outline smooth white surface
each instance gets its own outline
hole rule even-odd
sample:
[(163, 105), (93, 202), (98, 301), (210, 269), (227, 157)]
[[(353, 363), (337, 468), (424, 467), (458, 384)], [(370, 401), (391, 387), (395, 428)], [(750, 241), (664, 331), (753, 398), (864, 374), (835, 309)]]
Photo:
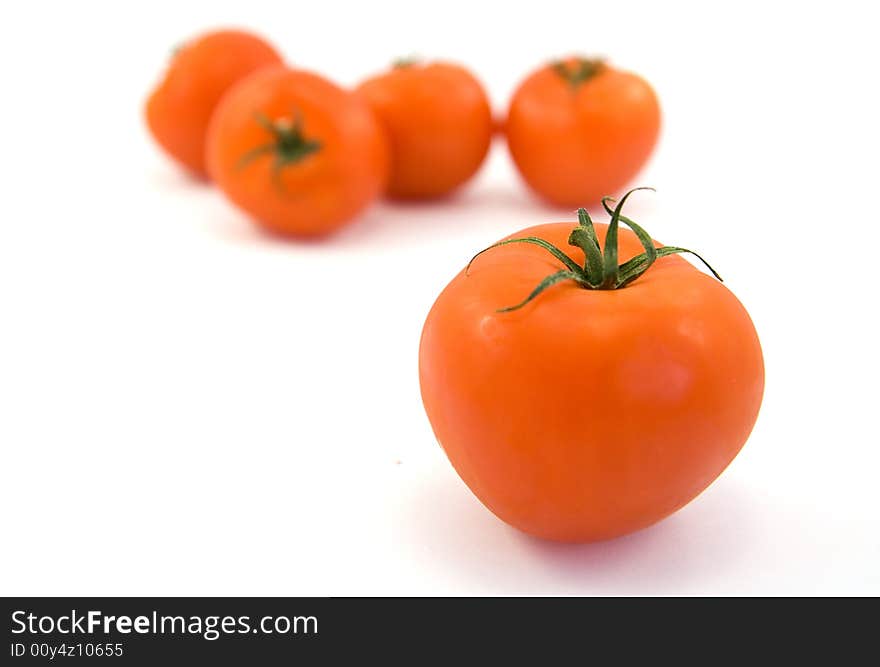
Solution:
[[(29, 594), (880, 594), (880, 444), (877, 432), (878, 129), (876, 16), (866, 3), (741, 3), (725, 10), (706, 3), (543, 2), (529, 5), (466, 2), (250, 3), (6, 3), (0, 11), (3, 80), (0, 131), (0, 319), (0, 594)], [(434, 441), (418, 395), (417, 352), (421, 324), (435, 296), (474, 251), (521, 227), (574, 215), (545, 209), (522, 189), (500, 142), (474, 185), (444, 206), (376, 206), (358, 223), (325, 244), (280, 243), (261, 236), (215, 190), (189, 182), (153, 147), (141, 123), (141, 104), (175, 41), (215, 25), (247, 25), (275, 40), (291, 61), (351, 85), (397, 56), (413, 53), (461, 60), (484, 80), (499, 111), (521, 76), (551, 57), (572, 52), (599, 53), (646, 76), (657, 88), (666, 115), (662, 143), (639, 182), (659, 190), (633, 199), (632, 212), (659, 240), (696, 248), (710, 258), (751, 313), (763, 342), (767, 372), (766, 396), (757, 427), (740, 456), (710, 489), (677, 515), (644, 532), (609, 543), (574, 547), (536, 542), (499, 523), (464, 487)]]

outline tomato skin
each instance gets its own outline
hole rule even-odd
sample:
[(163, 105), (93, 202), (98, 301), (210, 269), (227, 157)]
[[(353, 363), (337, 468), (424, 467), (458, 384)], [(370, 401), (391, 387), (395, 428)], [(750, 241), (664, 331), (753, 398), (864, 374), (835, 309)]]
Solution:
[(357, 90), (367, 101), (381, 122), (388, 136), (392, 154), (392, 170), (386, 194), (392, 198), (411, 199), (437, 198), (446, 195), (466, 183), (479, 169), (488, 153), (494, 129), (494, 124), (488, 98), (481, 84), (468, 70), (453, 64), (437, 62), (426, 64), (405, 64), (363, 82)]
[(594, 77), (574, 87), (549, 65), (533, 73), (518, 87), (511, 100), (505, 125), (508, 149), (523, 179), (534, 192), (554, 205), (572, 207), (598, 203), (603, 196), (618, 194), (636, 175), (652, 153), (659, 135), (661, 117), (658, 99), (650, 85), (642, 77), (606, 65)]
[[(519, 303), (545, 277), (561, 267), (546, 251), (531, 245), (517, 244), (490, 250), (476, 259), (468, 275), (461, 271), (438, 297), (424, 324), (419, 361), (422, 398), (435, 435), (458, 473), (479, 499), (502, 520), (531, 535), (557, 541), (586, 542), (616, 537), (651, 525), (689, 502), (711, 483), (739, 452), (755, 423), (763, 392), (764, 374), (761, 347), (747, 311), (725, 286), (677, 256), (662, 257), (640, 279), (617, 291), (591, 291), (567, 281), (550, 288), (518, 311), (498, 313), (497, 309)], [(523, 230), (512, 237), (537, 236), (568, 250), (574, 260), (583, 262), (583, 252), (565, 245), (573, 225), (561, 222)], [(642, 252), (632, 232), (620, 230), (620, 261)], [(608, 227), (595, 225), (601, 241)]]
[[(389, 160), (386, 140), (378, 123), (365, 103), (352, 93), (313, 73), (277, 67), (263, 70), (241, 82), (226, 95), (216, 111), (209, 130), (207, 149), (209, 173), (226, 195), (266, 230), (282, 235), (308, 237), (328, 234), (350, 222), (381, 194), (388, 177)], [(274, 157), (266, 154), (243, 166), (242, 156), (271, 140), (271, 134), (254, 119), (259, 113), (271, 120), (300, 117), (306, 138), (320, 143), (320, 149), (297, 162), (284, 166), (276, 175), (273, 171)]]
[(207, 178), (205, 159), (205, 139), (211, 115), (223, 95), (233, 84), (262, 67), (281, 63), (282, 59), (273, 47), (257, 36), (237, 30), (226, 30), (208, 33), (181, 47), (175, 54), (162, 81), (148, 97), (145, 110), (147, 124), (151, 134), (168, 155), (199, 177)]

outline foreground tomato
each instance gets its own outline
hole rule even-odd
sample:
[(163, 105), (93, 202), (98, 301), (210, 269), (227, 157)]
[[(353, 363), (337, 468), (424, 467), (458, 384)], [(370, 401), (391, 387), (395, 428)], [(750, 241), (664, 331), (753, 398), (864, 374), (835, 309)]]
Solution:
[[(527, 229), (477, 257), (442, 292), (427, 317), (420, 345), (420, 378), (423, 401), (435, 434), (456, 470), (479, 499), (501, 519), (530, 534), (554, 540), (580, 542), (612, 538), (648, 526), (685, 505), (713, 481), (739, 452), (754, 425), (762, 397), (764, 378), (761, 346), (746, 310), (723, 284), (674, 254), (687, 251), (673, 247), (655, 248), (647, 233), (620, 213), (625, 196), (613, 211), (610, 226), (594, 225), (582, 208), (580, 226), (557, 222)], [(617, 230), (621, 221), (637, 231)], [(569, 256), (557, 248), (572, 244)]]
[(258, 37), (244, 32), (228, 30), (209, 33), (184, 45), (177, 50), (162, 82), (151, 94), (146, 104), (146, 115), (148, 126), (154, 138), (171, 156), (198, 176), (207, 177), (204, 157), (206, 132), (212, 114), (221, 97), (233, 84), (262, 67), (280, 63), (281, 59), (274, 48)]
[(327, 234), (348, 223), (381, 193), (387, 179), (388, 155), (384, 135), (366, 104), (355, 95), (312, 73), (277, 67), (262, 70), (237, 85), (225, 96), (216, 111), (209, 130), (207, 152), (210, 175), (230, 199), (253, 217), (259, 225), (274, 233), (297, 236), (313, 236)]
[(657, 97), (649, 84), (639, 76), (618, 70), (600, 61), (577, 58), (571, 58), (542, 68), (530, 75), (515, 92), (509, 107), (505, 128), (509, 151), (524, 180), (539, 195), (556, 205), (571, 206), (594, 204), (605, 194), (619, 192), (639, 171), (650, 155), (657, 141), (660, 125), (660, 111)]
[(488, 99), (479, 81), (465, 69), (454, 64), (402, 61), (390, 71), (365, 81), (358, 89), (379, 118), (388, 135), (392, 152), (392, 169), (387, 195), (397, 198), (432, 198), (445, 195), (467, 182), (478, 170), (487, 154), (494, 128)]

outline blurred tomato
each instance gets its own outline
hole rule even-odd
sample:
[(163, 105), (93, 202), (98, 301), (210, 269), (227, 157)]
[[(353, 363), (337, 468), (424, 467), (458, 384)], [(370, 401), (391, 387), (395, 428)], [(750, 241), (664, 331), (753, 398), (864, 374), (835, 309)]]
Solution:
[(273, 47), (257, 36), (237, 30), (224, 30), (205, 34), (182, 46), (175, 53), (162, 81), (149, 97), (146, 104), (146, 117), (149, 129), (155, 139), (171, 157), (197, 175), (206, 177), (205, 154), (205, 138), (211, 115), (222, 96), (232, 85), (261, 67), (281, 63), (281, 58)]
[(381, 194), (388, 176), (388, 151), (384, 134), (369, 108), (360, 97), (313, 73), (278, 66), (262, 70), (238, 84), (223, 98), (214, 115), (209, 129), (207, 151), (209, 173), (228, 197), (267, 230), (284, 235), (313, 236), (326, 234), (348, 223)]
[(457, 65), (439, 62), (423, 63), (406, 61), (398, 64), (389, 71), (367, 80), (358, 87), (358, 91), (369, 104), (381, 122), (388, 136), (392, 157), (392, 165), (387, 195), (397, 198), (432, 198), (446, 195), (465, 183), (477, 172), (488, 152), (493, 131), (493, 121), (487, 96), (478, 80), (467, 70)]
[(604, 196), (618, 194), (645, 164), (657, 141), (660, 127), (660, 109), (657, 97), (649, 84), (637, 75), (619, 70), (600, 61), (577, 58), (570, 58), (541, 68), (529, 76), (513, 94), (504, 128), (510, 153), (522, 177), (537, 194), (555, 205), (572, 207), (595, 204)]

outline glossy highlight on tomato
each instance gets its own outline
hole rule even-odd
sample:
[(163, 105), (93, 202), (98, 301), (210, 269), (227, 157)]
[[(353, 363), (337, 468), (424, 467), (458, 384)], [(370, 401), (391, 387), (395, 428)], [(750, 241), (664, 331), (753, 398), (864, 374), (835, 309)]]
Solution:
[[(684, 249), (658, 246), (653, 259), (646, 256), (651, 237), (616, 228), (625, 218), (612, 219), (613, 234), (619, 234), (619, 256), (609, 258), (606, 225), (593, 225), (582, 209), (582, 224), (552, 223), (526, 229), (480, 254), (450, 282), (434, 303), (423, 328), (418, 360), (423, 402), (435, 434), (453, 466), (475, 495), (498, 517), (526, 533), (551, 540), (585, 542), (612, 538), (649, 526), (685, 505), (707, 487), (738, 454), (756, 421), (764, 386), (763, 356), (756, 331), (744, 307), (722, 283), (675, 254)], [(569, 248), (564, 262), (547, 248)], [(584, 247), (594, 259), (588, 272)]]

